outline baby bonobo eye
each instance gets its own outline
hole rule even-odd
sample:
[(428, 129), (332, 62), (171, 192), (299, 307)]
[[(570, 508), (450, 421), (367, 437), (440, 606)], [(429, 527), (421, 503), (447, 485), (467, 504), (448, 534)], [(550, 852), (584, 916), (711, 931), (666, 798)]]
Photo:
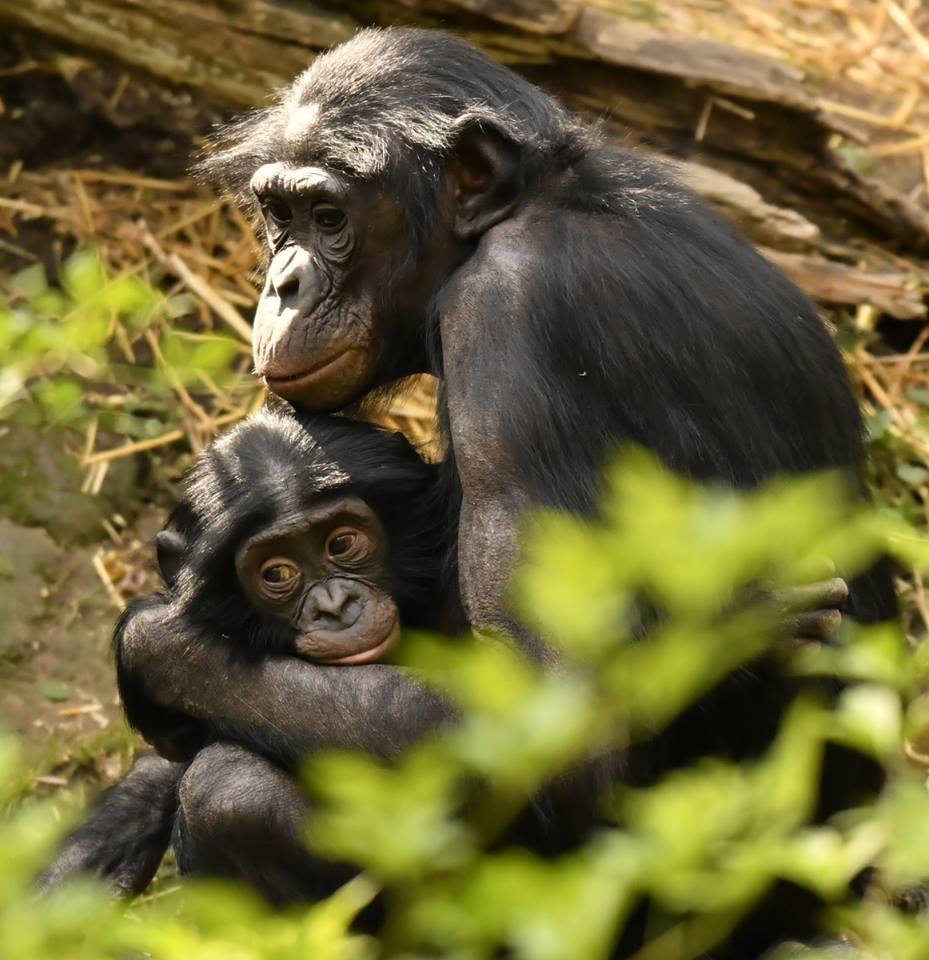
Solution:
[(261, 566), (259, 573), (263, 590), (270, 595), (279, 597), (290, 593), (299, 583), (302, 578), (301, 570), (294, 562), (286, 558), (275, 557), (265, 561)]
[(371, 544), (367, 535), (362, 531), (356, 528), (344, 526), (332, 531), (327, 538), (325, 546), (327, 557), (334, 562), (342, 564), (355, 562), (364, 558), (370, 551)]

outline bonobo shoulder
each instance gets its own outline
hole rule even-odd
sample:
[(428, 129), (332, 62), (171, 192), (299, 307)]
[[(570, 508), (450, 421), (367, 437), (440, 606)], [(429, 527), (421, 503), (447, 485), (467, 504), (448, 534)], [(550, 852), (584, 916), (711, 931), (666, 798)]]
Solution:
[(479, 310), (489, 309), (491, 316), (498, 317), (516, 302), (521, 301), (536, 284), (541, 270), (540, 252), (550, 241), (551, 231), (546, 212), (532, 205), (488, 230), (482, 237), (474, 252), (446, 283), (436, 301), (442, 317), (473, 316)]

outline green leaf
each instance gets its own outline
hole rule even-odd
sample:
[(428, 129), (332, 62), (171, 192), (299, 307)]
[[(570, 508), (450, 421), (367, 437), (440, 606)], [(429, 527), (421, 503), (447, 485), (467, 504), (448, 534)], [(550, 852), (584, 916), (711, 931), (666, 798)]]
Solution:
[(59, 683), (52, 683), (42, 687), (42, 694), (49, 700), (55, 702), (61, 702), (69, 700), (71, 696), (71, 691), (67, 685)]
[(903, 721), (902, 708), (899, 696), (890, 688), (870, 684), (853, 687), (842, 693), (832, 732), (835, 739), (877, 759), (890, 761), (899, 755), (901, 749)]
[(101, 293), (107, 281), (106, 270), (100, 255), (95, 249), (85, 249), (72, 254), (63, 264), (62, 275), (62, 285), (71, 298), (78, 303), (91, 302)]
[(47, 290), (48, 282), (44, 265), (37, 263), (19, 271), (10, 278), (10, 285), (14, 292), (30, 301)]
[(921, 406), (925, 407), (929, 407), (929, 388), (921, 387), (909, 387), (904, 391), (907, 397)]
[(315, 757), (305, 766), (304, 779), (322, 803), (308, 824), (308, 840), (315, 850), (330, 857), (355, 863), (388, 880), (417, 877), (429, 870), (451, 869), (473, 856), (471, 838), (465, 826), (451, 817), (457, 794), (457, 770), (433, 748), (424, 746), (411, 752), (393, 769), (365, 756), (333, 752)]
[(76, 380), (59, 378), (38, 383), (35, 388), (35, 397), (43, 408), (48, 419), (53, 422), (64, 423), (75, 420), (83, 414), (83, 405), (84, 389)]
[(873, 442), (880, 439), (885, 436), (892, 422), (892, 418), (891, 411), (885, 407), (876, 412), (866, 417), (866, 424), (869, 440)]
[(864, 147), (849, 144), (841, 146), (835, 151), (842, 156), (857, 173), (867, 176), (872, 176), (878, 169), (878, 159), (871, 151)]
[(195, 383), (203, 373), (219, 383), (229, 374), (234, 360), (238, 357), (240, 344), (234, 338), (219, 334), (194, 342), (171, 331), (162, 336), (160, 344), (164, 361), (174, 376), (187, 385)]

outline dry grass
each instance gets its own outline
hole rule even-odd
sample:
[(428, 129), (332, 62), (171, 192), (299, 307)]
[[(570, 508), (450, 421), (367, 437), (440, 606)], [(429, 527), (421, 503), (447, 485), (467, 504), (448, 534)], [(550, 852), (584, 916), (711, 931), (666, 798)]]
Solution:
[[(222, 389), (206, 382), (194, 397), (161, 354), (155, 329), (135, 338), (115, 321), (114, 340), (125, 362), (134, 363), (144, 351), (148, 362), (157, 361), (174, 394), (180, 414), (179, 424), (154, 437), (122, 442), (118, 436), (99, 437), (95, 419), (88, 427), (81, 459), (86, 469), (82, 492), (98, 494), (112, 461), (150, 451), (166, 452), (178, 471), (221, 431), (261, 406), (267, 393), (247, 375), (250, 365), (250, 316), (258, 297), (254, 271), (259, 242), (241, 214), (187, 179), (159, 180), (125, 171), (72, 169), (38, 173), (13, 167), (0, 198), (0, 245), (22, 262), (37, 260), (34, 250), (51, 251), (58, 264), (75, 248), (97, 247), (113, 276), (135, 275), (162, 290), (168, 298), (184, 291), (193, 301), (195, 316), (185, 318), (184, 327), (198, 335), (226, 327), (243, 342), (237, 365), (243, 375), (233, 389)], [(132, 598), (154, 589), (149, 541), (117, 516), (105, 523), (110, 542), (97, 547), (90, 560), (113, 608), (121, 611)], [(426, 455), (437, 455), (434, 380), (422, 376), (373, 419), (390, 428), (403, 431)], [(132, 387), (114, 382), (90, 398), (95, 405), (118, 408), (132, 399)], [(35, 237), (36, 227), (53, 235)]]
[(854, 133), (848, 145), (861, 148), (873, 162), (874, 173), (929, 207), (929, 5), (922, 0), (674, 0), (594, 0), (595, 4), (676, 33), (722, 41), (778, 60), (801, 70), (823, 110), (844, 120)]

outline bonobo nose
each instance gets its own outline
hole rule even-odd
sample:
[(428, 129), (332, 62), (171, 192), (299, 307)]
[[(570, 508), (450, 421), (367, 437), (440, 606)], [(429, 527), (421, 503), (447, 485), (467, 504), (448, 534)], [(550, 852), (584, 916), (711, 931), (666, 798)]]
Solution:
[(330, 580), (312, 587), (310, 594), (312, 620), (317, 625), (332, 629), (346, 629), (355, 624), (361, 613), (362, 607), (356, 590), (350, 585), (340, 580)]
[(293, 309), (305, 315), (311, 312), (322, 298), (325, 291), (324, 277), (311, 253), (303, 247), (292, 245), (279, 252), (272, 261), (268, 269), (266, 294), (272, 293), (278, 299), (280, 311)]

